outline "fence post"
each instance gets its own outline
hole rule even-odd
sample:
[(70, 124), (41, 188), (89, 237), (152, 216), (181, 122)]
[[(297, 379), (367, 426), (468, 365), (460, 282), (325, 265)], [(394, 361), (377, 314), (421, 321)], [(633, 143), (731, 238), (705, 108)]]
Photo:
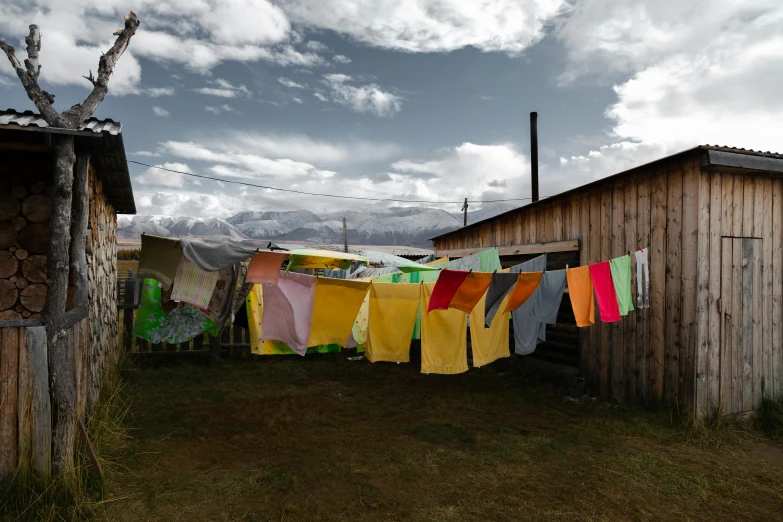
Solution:
[(133, 324), (133, 315), (136, 295), (137, 293), (136, 284), (137, 280), (135, 279), (133, 271), (128, 269), (128, 278), (125, 285), (123, 320), (123, 343), (125, 352), (129, 354), (132, 350), (133, 334), (132, 336)]
[(220, 337), (222, 332), (219, 332), (218, 335), (210, 335), (209, 339), (210, 347), (211, 357), (213, 361), (220, 361), (221, 343)]

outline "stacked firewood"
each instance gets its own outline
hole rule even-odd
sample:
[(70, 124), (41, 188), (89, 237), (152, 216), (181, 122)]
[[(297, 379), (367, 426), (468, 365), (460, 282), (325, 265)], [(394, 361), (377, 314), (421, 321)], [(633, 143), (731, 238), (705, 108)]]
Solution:
[(35, 319), (40, 317), (46, 298), (46, 255), (49, 238), (49, 221), (52, 203), (50, 195), (51, 188), (40, 182), (26, 187), (21, 185), (14, 186), (0, 193), (0, 321), (5, 320)]

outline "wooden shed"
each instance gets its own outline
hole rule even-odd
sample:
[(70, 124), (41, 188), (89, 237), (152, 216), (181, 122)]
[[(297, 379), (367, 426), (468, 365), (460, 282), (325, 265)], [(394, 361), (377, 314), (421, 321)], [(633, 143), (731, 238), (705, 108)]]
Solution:
[[(763, 397), (783, 398), (783, 181), (783, 155), (724, 147), (700, 146), (556, 195), (432, 239), (437, 255), (462, 256), (490, 247), (498, 247), (505, 266), (541, 253), (552, 253), (548, 269), (565, 268), (565, 262), (585, 265), (621, 256), (640, 247), (650, 247), (651, 308), (635, 310), (618, 322), (578, 329), (578, 370), (594, 394), (622, 403), (638, 401), (679, 401), (698, 416), (724, 414), (742, 414), (759, 409)], [(636, 277), (633, 269), (633, 288), (635, 304)]]
[[(54, 170), (53, 142), (59, 134), (75, 135), (77, 161), (87, 161), (89, 208), (87, 217), (88, 233), (85, 240), (88, 299), (87, 308), (66, 327), (76, 362), (77, 414), (82, 417), (89, 414), (97, 400), (103, 373), (117, 360), (118, 326), (116, 244), (117, 213), (136, 213), (120, 124), (111, 120), (89, 119), (77, 130), (51, 129), (40, 116), (31, 112), (19, 113), (10, 109), (0, 112), (0, 398), (0, 479), (13, 473), (18, 466), (48, 477), (52, 448), (47, 338), (40, 314), (46, 302), (47, 286), (47, 259)], [(69, 287), (68, 309), (74, 308), (73, 281)]]

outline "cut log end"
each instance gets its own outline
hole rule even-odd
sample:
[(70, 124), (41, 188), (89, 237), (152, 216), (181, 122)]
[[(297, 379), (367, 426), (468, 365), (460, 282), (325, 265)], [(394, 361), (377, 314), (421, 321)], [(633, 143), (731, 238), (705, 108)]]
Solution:
[(20, 300), (23, 306), (28, 310), (32, 312), (41, 312), (45, 306), (47, 289), (46, 285), (40, 284), (33, 284), (22, 290), (20, 296)]

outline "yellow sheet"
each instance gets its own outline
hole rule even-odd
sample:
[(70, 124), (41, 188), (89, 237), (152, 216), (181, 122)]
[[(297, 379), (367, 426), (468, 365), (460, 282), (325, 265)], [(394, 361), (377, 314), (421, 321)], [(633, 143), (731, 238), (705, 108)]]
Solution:
[[(422, 362), (421, 367), (422, 373), (456, 374), (468, 371), (467, 358), (467, 315), (460, 310), (449, 309), (447, 310), (434, 310), (426, 314), (422, 314), (421, 351)], [(422, 310), (427, 310), (435, 283), (421, 283), (421, 290)]]
[(316, 281), (311, 328), (308, 342), (308, 346), (338, 344), (344, 347), (351, 333), (352, 328), (371, 283), (363, 281), (335, 279), (319, 277)]
[[(490, 328), (484, 328), (484, 319), (486, 295), (485, 293), (470, 314), (470, 330), (473, 361), (473, 367), (480, 367), (488, 364), (498, 359), (510, 356), (509, 343), (509, 316), (505, 313), (495, 314)], [(501, 302), (499, 309), (504, 310), (511, 296), (509, 291)], [(509, 272), (508, 268), (500, 272)]]
[(444, 264), (449, 262), (449, 257), (447, 256), (430, 262), (425, 264), (427, 266), (436, 266)]
[(366, 357), (371, 362), (387, 361), (392, 362), (409, 362), (410, 343), (418, 311), (420, 295), (419, 285), (411, 284), (378, 283), (373, 282), (370, 288), (369, 315), (369, 324), (366, 349)]

